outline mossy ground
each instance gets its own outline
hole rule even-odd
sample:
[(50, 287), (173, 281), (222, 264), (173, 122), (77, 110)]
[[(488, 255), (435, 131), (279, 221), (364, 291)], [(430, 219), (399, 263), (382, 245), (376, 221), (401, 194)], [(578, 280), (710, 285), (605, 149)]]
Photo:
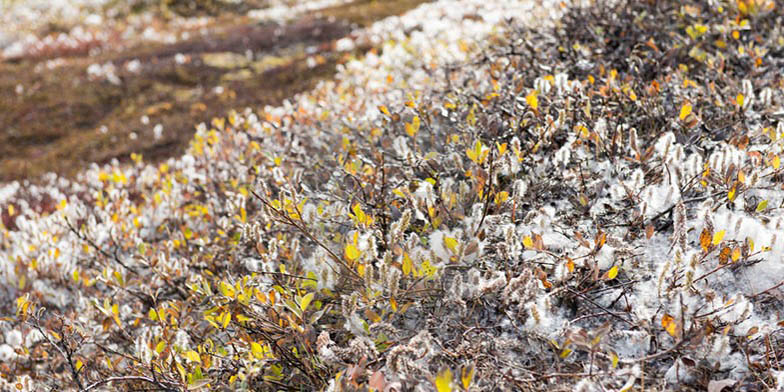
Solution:
[[(50, 171), (70, 177), (92, 162), (104, 163), (114, 159), (127, 160), (132, 152), (140, 153), (150, 162), (181, 154), (192, 136), (195, 124), (226, 113), (232, 109), (255, 108), (278, 104), (289, 97), (312, 88), (317, 83), (334, 75), (335, 65), (363, 51), (347, 54), (333, 52), (330, 43), (348, 34), (353, 25), (367, 25), (378, 19), (401, 13), (425, 1), (421, 0), (379, 1), (360, 0), (353, 3), (324, 9), (284, 26), (282, 36), (272, 33), (280, 26), (259, 23), (240, 16), (225, 15), (217, 18), (208, 35), (170, 45), (146, 44), (115, 51), (109, 49), (95, 56), (77, 53), (65, 59), (65, 64), (50, 70), (45, 67), (46, 56), (0, 62), (0, 181), (31, 179)], [(123, 84), (116, 85), (104, 80), (89, 80), (86, 70), (93, 63), (103, 64), (112, 61)], [(252, 62), (210, 67), (203, 59), (205, 55), (234, 53), (243, 54), (250, 49), (254, 54)], [(320, 62), (315, 68), (308, 68), (305, 47), (319, 47)], [(137, 58), (143, 65), (139, 73), (128, 72), (122, 65)], [(160, 123), (164, 130), (160, 139), (153, 138), (153, 127)], [(176, 54), (184, 54), (190, 61), (180, 64), (175, 61)], [(139, 121), (144, 115), (150, 119), (148, 125)], [(217, 86), (223, 87), (223, 93), (214, 93)], [(20, 86), (25, 90), (19, 94), (16, 86)]]

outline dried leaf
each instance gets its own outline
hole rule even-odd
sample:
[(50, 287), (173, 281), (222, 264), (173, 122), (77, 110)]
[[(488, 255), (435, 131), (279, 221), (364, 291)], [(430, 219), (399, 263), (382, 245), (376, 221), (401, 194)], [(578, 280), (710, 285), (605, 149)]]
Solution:
[(385, 391), (386, 382), (385, 377), (383, 372), (379, 370), (374, 372), (369, 378), (368, 383), (368, 387), (369, 387), (377, 391)]
[(732, 252), (730, 248), (728, 247), (723, 247), (719, 255), (719, 263), (723, 265), (727, 263)]
[(712, 235), (711, 231), (706, 228), (701, 232), (699, 239), (700, 245), (704, 252), (706, 252), (709, 250), (711, 243)]
[(721, 380), (712, 380), (708, 383), (707, 392), (722, 392), (726, 388), (730, 387), (730, 388), (736, 384), (736, 381), (731, 379), (725, 379)]

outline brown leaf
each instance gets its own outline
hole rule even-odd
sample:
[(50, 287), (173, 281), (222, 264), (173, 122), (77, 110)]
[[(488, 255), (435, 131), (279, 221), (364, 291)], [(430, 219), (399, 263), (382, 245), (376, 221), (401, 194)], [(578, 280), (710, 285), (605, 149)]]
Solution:
[(728, 247), (724, 247), (721, 251), (719, 255), (719, 262), (722, 266), (723, 265), (727, 263), (731, 254), (731, 249)]
[(606, 233), (599, 231), (596, 236), (594, 241), (595, 245), (594, 252), (597, 252), (602, 248), (606, 241), (607, 237)]
[(543, 242), (542, 236), (538, 234), (534, 234), (533, 239), (534, 244), (534, 248), (541, 251), (545, 249)]
[(737, 381), (730, 379), (724, 379), (722, 380), (711, 380), (708, 385), (707, 392), (722, 392), (725, 388), (733, 386)]
[(368, 386), (373, 389), (379, 391), (383, 391), (386, 385), (385, 377), (383, 372), (379, 370), (373, 373), (370, 377), (368, 382)]
[(582, 246), (590, 249), (591, 247), (589, 243), (583, 237), (581, 232), (577, 231), (576, 233), (575, 231), (575, 236)]
[(655, 229), (653, 225), (649, 224), (646, 228), (646, 239), (648, 239), (652, 238), (653, 234), (655, 233)]

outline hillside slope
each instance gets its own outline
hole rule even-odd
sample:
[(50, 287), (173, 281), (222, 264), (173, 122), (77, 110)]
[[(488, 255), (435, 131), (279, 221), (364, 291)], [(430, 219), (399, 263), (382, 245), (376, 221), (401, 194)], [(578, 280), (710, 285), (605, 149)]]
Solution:
[(356, 42), (373, 42), (376, 49), (339, 67), (334, 81), (326, 81), (278, 107), (236, 112), (200, 125), (185, 156), (151, 165), (135, 154), (132, 164), (95, 166), (68, 180), (50, 175), (42, 185), (5, 184), (0, 190), (3, 220), (1, 288), (7, 301), (0, 354), (5, 388), (95, 390), (438, 390), (756, 390), (784, 388), (782, 326), (784, 169), (781, 165), (784, 125), (782, 4), (771, 1), (673, 1), (570, 4), (526, 1), (451, 0), (429, 3), (354, 32)]

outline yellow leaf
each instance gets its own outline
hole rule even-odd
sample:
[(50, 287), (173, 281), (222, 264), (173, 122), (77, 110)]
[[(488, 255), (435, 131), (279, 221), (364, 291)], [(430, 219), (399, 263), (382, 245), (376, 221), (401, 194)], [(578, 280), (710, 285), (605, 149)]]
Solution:
[(14, 205), (10, 204), (8, 206), (8, 212), (9, 216), (13, 216), (15, 213), (15, 209)]
[(736, 194), (736, 186), (733, 186), (728, 193), (728, 198), (730, 201), (734, 201)]
[(499, 205), (503, 204), (507, 199), (508, 201), (509, 196), (508, 192), (504, 191), (497, 193), (495, 199), (496, 204)]
[(185, 353), (185, 357), (192, 362), (196, 362), (201, 363), (201, 360), (199, 355), (196, 351), (190, 350)]
[(526, 96), (526, 102), (533, 110), (537, 110), (538, 108), (538, 99), (536, 91), (534, 90)]
[(378, 108), (382, 113), (386, 115), (391, 117), (391, 114), (388, 109), (385, 105), (379, 105)]
[(420, 127), (420, 120), (418, 116), (414, 116), (411, 123), (406, 123), (405, 125), (405, 129), (408, 135), (412, 137), (414, 137), (417, 133)]
[(458, 241), (454, 238), (445, 236), (444, 238), (444, 242), (446, 246), (453, 254), (457, 254), (458, 250), (457, 248), (458, 246)]
[(221, 281), (219, 285), (219, 288), (221, 292), (225, 297), (234, 298), (235, 296), (235, 291), (233, 287), (229, 284), (223, 281)]
[(745, 98), (743, 94), (738, 94), (736, 98), (736, 99), (738, 106), (742, 108), (743, 107)]
[(758, 213), (763, 211), (767, 208), (768, 202), (768, 200), (763, 200), (759, 202), (757, 207), (756, 208), (756, 212), (758, 212)]
[(452, 373), (450, 369), (445, 369), (437, 375), (435, 382), (437, 392), (452, 392), (452, 383), (453, 377)]
[(725, 234), (725, 230), (720, 230), (722, 231), (717, 232), (713, 235), (712, 242), (713, 245), (718, 245), (722, 240)]
[(662, 325), (665, 330), (673, 337), (678, 337), (678, 324), (671, 315), (665, 314), (662, 318)]
[(774, 169), (778, 170), (781, 164), (781, 161), (779, 156), (777, 155), (772, 159), (771, 164), (771, 165)]
[(306, 311), (314, 296), (314, 292), (313, 294), (312, 292), (307, 294), (302, 298), (300, 305), (300, 307), (303, 313)]
[(157, 354), (159, 354), (164, 350), (166, 346), (166, 342), (163, 340), (162, 340), (156, 345), (155, 350)]
[(404, 275), (404, 276), (408, 276), (411, 272), (413, 269), (413, 263), (410, 257), (407, 252), (404, 252), (403, 258), (402, 271)]
[(680, 110), (679, 118), (682, 122), (683, 121), (687, 118), (692, 111), (692, 107), (690, 103), (686, 101), (682, 106)]
[(465, 390), (468, 390), (472, 382), (473, 377), (475, 372), (475, 368), (472, 366), (468, 367), (464, 367), (462, 370), (461, 375), (461, 381), (463, 386)]
[(608, 281), (609, 280), (615, 279), (618, 274), (619, 268), (618, 266), (613, 266), (609, 271), (608, 269), (606, 276)]
[(222, 328), (224, 328), (225, 329), (227, 327), (231, 320), (231, 314), (230, 312), (226, 312), (222, 317)]
[(741, 250), (739, 247), (734, 249), (733, 250), (731, 254), (731, 258), (734, 263), (736, 261), (740, 258), (741, 254)]
[(527, 249), (532, 249), (534, 244), (531, 236), (525, 236), (523, 240), (524, 247)]
[(482, 154), (483, 146), (481, 142), (482, 141), (477, 140), (475, 144), (473, 149), (467, 149), (466, 152), (467, 156), (474, 162), (478, 164), (481, 164), (483, 160), (482, 158)]
[(499, 156), (503, 156), (507, 150), (507, 143), (505, 143), (501, 144), (497, 142), (496, 144), (498, 149), (499, 155)]
[(357, 259), (361, 256), (361, 252), (358, 250), (356, 246), (352, 244), (348, 244), (345, 248), (345, 255), (348, 260), (353, 262), (353, 261)]
[(263, 348), (259, 343), (255, 342), (251, 342), (251, 347), (252, 355), (257, 359), (263, 359), (264, 357), (264, 352)]
[(567, 269), (570, 273), (574, 272), (575, 266), (575, 264), (573, 260), (569, 258), (567, 258)]

